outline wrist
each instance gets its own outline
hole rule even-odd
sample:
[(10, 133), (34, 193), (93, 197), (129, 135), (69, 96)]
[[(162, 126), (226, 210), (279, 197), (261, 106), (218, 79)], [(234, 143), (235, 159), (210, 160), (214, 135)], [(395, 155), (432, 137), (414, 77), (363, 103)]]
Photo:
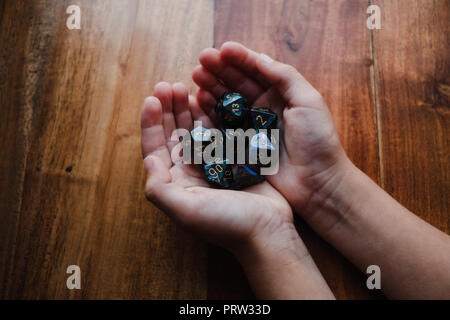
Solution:
[(352, 216), (356, 211), (355, 206), (369, 196), (376, 184), (360, 170), (346, 157), (338, 164), (338, 168), (335, 173), (329, 176), (327, 181), (318, 189), (313, 193), (306, 205), (298, 210), (301, 215), (311, 226), (314, 230), (324, 237), (333, 229), (338, 229), (337, 226), (349, 223), (357, 217)]
[(293, 223), (284, 226), (271, 237), (263, 239), (256, 237), (235, 251), (234, 253), (244, 270), (256, 296), (262, 299), (334, 299), (333, 295), (314, 262), (307, 249), (297, 232)]
[(235, 256), (244, 268), (256, 268), (275, 265), (279, 262), (282, 264), (296, 261), (300, 261), (309, 256), (309, 252), (298, 234), (293, 223), (294, 222), (287, 222), (269, 235), (257, 235), (240, 244), (240, 246), (232, 251)]

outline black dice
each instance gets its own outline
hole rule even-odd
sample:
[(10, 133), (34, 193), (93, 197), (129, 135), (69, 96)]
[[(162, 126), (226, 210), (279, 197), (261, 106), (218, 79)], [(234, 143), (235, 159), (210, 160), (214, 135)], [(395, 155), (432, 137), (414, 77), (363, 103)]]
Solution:
[(227, 158), (222, 160), (218, 159), (213, 163), (204, 165), (204, 169), (207, 181), (211, 184), (218, 187), (223, 188), (230, 188), (233, 181), (232, 165), (228, 164)]
[[(247, 101), (241, 94), (233, 92), (225, 92), (216, 106), (215, 111), (222, 125), (219, 133), (200, 127), (193, 130), (190, 134), (193, 142), (202, 142), (191, 146), (196, 163), (203, 163), (204, 173), (208, 182), (216, 187), (230, 189), (240, 190), (262, 182), (266, 179), (260, 175), (263, 168), (272, 165), (271, 161), (276, 160), (271, 152), (276, 152), (278, 135), (276, 131), (277, 115), (267, 108), (250, 107)], [(255, 129), (256, 134), (252, 137), (250, 131), (244, 131), (248, 128)], [(222, 158), (218, 151), (223, 151)], [(197, 162), (200, 157), (204, 162)], [(229, 149), (233, 145), (233, 152)], [(212, 158), (207, 157), (209, 154)]]
[(226, 145), (224, 134), (221, 128), (220, 130), (213, 129), (211, 131), (211, 137), (210, 142), (211, 140), (211, 145), (214, 145), (214, 152), (211, 154), (215, 157), (217, 157), (218, 150), (222, 148), (222, 154), (224, 158), (225, 156), (225, 143)]
[(191, 159), (190, 159), (192, 163), (199, 164), (203, 163), (203, 152), (206, 146), (211, 143), (211, 134), (210, 130), (203, 127), (199, 126), (190, 131), (189, 135), (184, 138), (182, 143), (183, 147), (183, 150), (190, 150), (191, 154)]
[(276, 128), (277, 120), (277, 114), (273, 112), (266, 108), (250, 108), (249, 112), (250, 116), (250, 126), (257, 130), (262, 129), (272, 129)]
[(249, 165), (237, 165), (233, 170), (233, 181), (231, 185), (231, 189), (240, 190), (259, 183), (265, 181), (265, 177), (258, 175), (260, 174)]
[(244, 123), (246, 119), (248, 111), (248, 105), (247, 101), (243, 96), (238, 93), (225, 92), (222, 96), (220, 101), (216, 106), (215, 111), (221, 121), (226, 128), (236, 128), (241, 127)]

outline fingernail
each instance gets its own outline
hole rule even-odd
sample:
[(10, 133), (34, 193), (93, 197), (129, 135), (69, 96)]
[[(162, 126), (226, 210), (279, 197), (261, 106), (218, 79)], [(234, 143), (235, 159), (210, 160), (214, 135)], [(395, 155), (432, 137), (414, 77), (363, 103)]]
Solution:
[(273, 62), (273, 59), (269, 56), (263, 53), (261, 53), (260, 56), (261, 60), (266, 63), (268, 64), (269, 63)]
[(147, 156), (144, 160), (144, 167), (146, 170), (148, 174), (150, 172), (153, 165), (153, 159), (149, 156)]

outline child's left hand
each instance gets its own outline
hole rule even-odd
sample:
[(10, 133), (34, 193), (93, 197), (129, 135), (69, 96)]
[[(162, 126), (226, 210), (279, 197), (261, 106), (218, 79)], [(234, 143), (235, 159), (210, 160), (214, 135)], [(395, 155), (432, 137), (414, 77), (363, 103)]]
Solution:
[(148, 174), (145, 190), (147, 198), (178, 222), (201, 236), (234, 252), (248, 246), (272, 248), (279, 250), (289, 246), (293, 240), (300, 241), (293, 224), (292, 212), (288, 203), (269, 183), (264, 182), (242, 191), (222, 190), (213, 188), (207, 183), (201, 170), (193, 165), (172, 163), (170, 154), (176, 143), (170, 140), (173, 131), (177, 128), (192, 129), (193, 119), (202, 120), (205, 127), (213, 127), (211, 121), (198, 106), (195, 97), (189, 97), (186, 87), (180, 83), (172, 84), (162, 82), (155, 86), (154, 95), (145, 99), (142, 114), (142, 150), (146, 169)]

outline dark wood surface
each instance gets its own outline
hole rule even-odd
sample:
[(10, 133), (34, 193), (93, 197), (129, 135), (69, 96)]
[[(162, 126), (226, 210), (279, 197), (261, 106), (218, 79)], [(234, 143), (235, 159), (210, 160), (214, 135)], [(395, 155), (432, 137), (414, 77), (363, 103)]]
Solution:
[[(82, 19), (81, 30), (67, 30), (66, 25), (68, 1), (36, 1), (23, 3), (14, 1), (2, 2), (1, 27), (2, 67), (1, 82), (1, 105), (3, 114), (0, 128), (2, 149), (7, 152), (1, 161), (1, 241), (0, 297), (13, 298), (206, 298), (207, 253), (205, 245), (179, 229), (163, 214), (145, 200), (143, 189), (145, 176), (140, 149), (140, 113), (143, 99), (150, 94), (154, 84), (163, 79), (170, 81), (190, 81), (190, 73), (202, 48), (212, 45), (213, 33), (213, 3), (209, 1), (80, 1)], [(82, 272), (82, 290), (67, 290), (66, 285), (66, 267), (73, 264), (79, 265)]]
[[(157, 81), (185, 81), (194, 93), (190, 73), (202, 48), (219, 45), (228, 40), (237, 40), (254, 49), (296, 66), (324, 96), (329, 105), (346, 151), (358, 166), (404, 205), (435, 226), (448, 233), (450, 229), (449, 199), (449, 55), (449, 2), (445, 0), (328, 1), (206, 0), (76, 1), (82, 11), (82, 30), (68, 30), (66, 9), (72, 1), (40, 0), (30, 2), (9, 0), (0, 2), (0, 137), (0, 291), (0, 298), (151, 298), (193, 298), (253, 298), (240, 266), (229, 253), (204, 243), (178, 228), (162, 213), (146, 201), (143, 194), (144, 173), (140, 157), (139, 116), (142, 102)], [(365, 289), (366, 277), (311, 231), (301, 220), (297, 227), (338, 299), (382, 298), (381, 294)], [(368, 2), (380, 5), (382, 13), (381, 30), (366, 29)], [(82, 290), (68, 290), (66, 268), (74, 263), (82, 269)]]
[[(419, 1), (415, 2), (386, 0), (374, 2), (384, 9), (383, 29), (393, 31), (389, 32), (374, 32), (374, 53), (376, 61), (377, 105), (379, 120), (380, 154), (382, 171), (381, 184), (385, 190), (405, 206), (427, 221), (445, 232), (450, 232), (450, 96), (450, 1)], [(401, 16), (395, 12), (402, 12)]]

